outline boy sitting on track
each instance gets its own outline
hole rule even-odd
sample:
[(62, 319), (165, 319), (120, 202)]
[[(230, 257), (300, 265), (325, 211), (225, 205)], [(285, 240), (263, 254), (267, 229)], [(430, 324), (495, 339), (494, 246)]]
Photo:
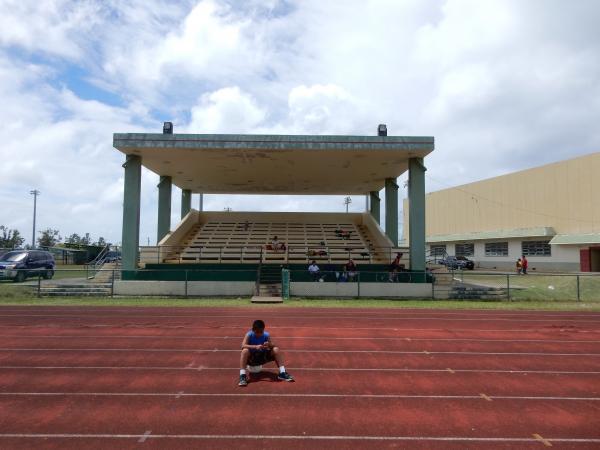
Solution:
[(247, 366), (254, 367), (259, 367), (271, 361), (275, 361), (279, 369), (278, 379), (290, 382), (294, 381), (293, 377), (286, 372), (283, 363), (283, 358), (279, 349), (271, 341), (269, 333), (265, 331), (265, 323), (261, 320), (255, 320), (252, 326), (252, 330), (247, 333), (244, 338), (242, 344), (242, 349), (240, 361), (240, 371), (239, 386), (246, 386), (248, 383), (248, 377), (246, 373)]

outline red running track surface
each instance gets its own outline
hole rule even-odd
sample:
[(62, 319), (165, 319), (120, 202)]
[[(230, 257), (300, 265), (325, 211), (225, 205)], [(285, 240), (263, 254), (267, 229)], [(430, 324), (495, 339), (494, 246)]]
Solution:
[[(600, 448), (600, 314), (576, 312), (444, 311), (438, 310), (266, 308), (166, 308), (0, 307), (0, 448), (329, 448), (333, 450), (347, 448)], [(286, 356), (286, 366), (298, 382), (277, 382), (275, 367), (267, 368), (245, 388), (237, 387), (239, 348), (243, 335), (255, 318), (262, 318)]]

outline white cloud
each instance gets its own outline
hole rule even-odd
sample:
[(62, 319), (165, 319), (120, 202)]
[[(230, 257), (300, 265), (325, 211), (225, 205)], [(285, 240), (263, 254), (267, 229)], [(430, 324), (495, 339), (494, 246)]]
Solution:
[(256, 100), (250, 95), (241, 91), (238, 86), (219, 89), (214, 92), (208, 93), (201, 96), (198, 105), (191, 108), (191, 121), (186, 130), (191, 133), (250, 133), (254, 131), (262, 124), (266, 117), (266, 111), (256, 104)]
[(83, 58), (84, 52), (79, 42), (86, 39), (86, 32), (94, 28), (100, 7), (92, 2), (71, 2), (67, 0), (42, 0), (34, 1), (12, 0), (1, 0), (0, 5), (0, 44), (7, 46), (14, 46), (22, 48), (30, 52), (42, 52), (51, 55), (75, 60)]
[(290, 92), (288, 98), (289, 115), (294, 132), (298, 134), (332, 134), (349, 132), (353, 129), (357, 118), (356, 111), (361, 111), (358, 102), (346, 90), (339, 86), (332, 84), (323, 85), (316, 84), (311, 86), (302, 85), (294, 87)]
[[(0, 223), (12, 224), (26, 234), (31, 208), (30, 188), (41, 188), (40, 223), (69, 232), (98, 234), (120, 241), (122, 156), (112, 148), (112, 132), (159, 130), (161, 122), (171, 117), (179, 130), (194, 132), (375, 134), (377, 123), (387, 123), (391, 135), (435, 135), (437, 149), (426, 161), (429, 187), (439, 188), (599, 150), (600, 134), (596, 121), (600, 114), (600, 49), (595, 20), (600, 9), (596, 1), (582, 0), (565, 5), (562, 0), (489, 0), (448, 0), (440, 2), (382, 0), (375, 2), (351, 0), (345, 2), (299, 1), (134, 0), (128, 1), (0, 0), (0, 131), (6, 138), (0, 152)], [(156, 239), (156, 175), (144, 171), (141, 236)], [(279, 198), (276, 204), (281, 209), (309, 208), (339, 210), (339, 198)], [(259, 198), (208, 196), (207, 205), (212, 208), (261, 209), (264, 203)], [(124, 102), (117, 107), (71, 86), (74, 75)], [(173, 217), (177, 218), (178, 190), (174, 190)]]

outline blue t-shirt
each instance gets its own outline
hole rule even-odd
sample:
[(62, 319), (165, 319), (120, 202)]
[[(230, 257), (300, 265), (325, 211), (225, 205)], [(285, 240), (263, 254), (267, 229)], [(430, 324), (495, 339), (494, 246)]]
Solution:
[[(264, 331), (262, 335), (258, 336), (254, 333), (255, 332), (251, 330), (245, 335), (248, 336), (248, 344), (251, 345), (261, 345), (268, 341), (270, 336), (268, 332)], [(251, 349), (251, 351), (265, 351), (263, 350), (257, 350)]]

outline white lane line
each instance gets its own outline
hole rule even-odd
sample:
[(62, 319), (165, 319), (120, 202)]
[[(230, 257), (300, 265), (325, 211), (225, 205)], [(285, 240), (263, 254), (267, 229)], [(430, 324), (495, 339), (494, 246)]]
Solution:
[(97, 397), (172, 397), (176, 398), (187, 397), (206, 397), (210, 398), (227, 397), (257, 397), (278, 398), (282, 397), (291, 398), (362, 398), (385, 399), (437, 399), (460, 400), (523, 400), (546, 401), (586, 401), (595, 402), (600, 401), (600, 397), (568, 397), (546, 396), (519, 396), (487, 395), (482, 393), (478, 395), (415, 395), (393, 394), (344, 394), (274, 393), (185, 393), (181, 391), (176, 393), (112, 392), (0, 392), (0, 397)]
[[(428, 338), (406, 337), (339, 337), (317, 336), (276, 336), (277, 340), (282, 339), (307, 340), (359, 340), (369, 341), (374, 340), (409, 341), (462, 342), (490, 342), (513, 343), (586, 343), (595, 344), (600, 343), (600, 340), (568, 340), (546, 339), (496, 339), (474, 338)], [(170, 335), (61, 335), (0, 335), (0, 338), (45, 339), (133, 339), (198, 340), (205, 340), (209, 339), (242, 341), (243, 336), (192, 336)]]
[[(450, 436), (388, 436), (328, 435), (261, 435), (257, 434), (237, 435), (162, 434), (149, 434), (146, 439), (177, 439), (220, 440), (342, 440), (365, 441), (430, 441), (453, 442), (502, 442), (525, 443), (539, 442), (536, 438), (500, 437), (472, 437)], [(145, 435), (133, 434), (72, 434), (60, 433), (52, 434), (30, 433), (1, 433), (0, 438), (14, 438), (65, 439), (71, 438), (78, 439), (139, 439)], [(600, 443), (600, 438), (552, 438), (546, 437), (546, 441), (561, 443)]]
[[(293, 325), (285, 326), (269, 325), (268, 329), (304, 329), (311, 330), (315, 329), (322, 330), (343, 330), (346, 332), (355, 330), (407, 332), (405, 331), (430, 332), (441, 332), (445, 333), (464, 332), (505, 333), (550, 333), (554, 335), (557, 333), (600, 333), (600, 329), (596, 330), (586, 330), (567, 328), (551, 328), (499, 329), (446, 328), (409, 328), (387, 327), (358, 327), (354, 326), (340, 327), (314, 326)], [(102, 328), (107, 329), (115, 328), (120, 329), (155, 329), (166, 330), (164, 329), (191, 330), (207, 329), (213, 331), (217, 329), (230, 329), (241, 330), (244, 332), (248, 332), (248, 325), (189, 326), (180, 324), (176, 325), (166, 324), (128, 324), (124, 325), (108, 324), (80, 325), (60, 325), (49, 324), (45, 325), (0, 325), (0, 328), (35, 329), (40, 329), (51, 328), (64, 330), (69, 329), (85, 330)]]
[[(394, 354), (417, 355), (443, 354), (456, 355), (473, 355), (512, 356), (551, 356), (564, 357), (568, 356), (589, 357), (600, 357), (600, 353), (560, 353), (538, 352), (486, 352), (464, 351), (405, 351), (383, 350), (333, 350), (311, 349), (286, 349), (285, 353), (317, 353), (340, 354)], [(180, 353), (228, 353), (232, 352), (239, 353), (240, 349), (199, 349), (161, 348), (157, 349), (151, 348), (0, 348), (0, 352), (142, 352), (153, 353), (157, 352)]]
[[(116, 371), (121, 370), (125, 370), (138, 371), (143, 370), (166, 371), (196, 371), (200, 370), (207, 371), (232, 371), (239, 370), (239, 366), (223, 367), (207, 367), (203, 366), (198, 368), (190, 367), (154, 366), (13, 366), (0, 366), (0, 370), (112, 370)], [(289, 366), (288, 368), (295, 371), (310, 371), (325, 372), (329, 371), (372, 372), (390, 372), (433, 373), (447, 373), (449, 369), (399, 368), (349, 368), (295, 367)], [(466, 373), (487, 373), (510, 374), (541, 374), (564, 375), (600, 375), (600, 371), (572, 371), (550, 370), (512, 370), (490, 369), (461, 369), (453, 368), (453, 372)]]
[(147, 438), (151, 435), (151, 430), (147, 430), (138, 440), (139, 443), (141, 443), (145, 442)]
[[(360, 309), (350, 307), (343, 310), (336, 308), (326, 308), (334, 314), (351, 316), (355, 315), (364, 316), (386, 313), (399, 316), (413, 314), (450, 315), (493, 316), (525, 317), (529, 315), (537, 317), (541, 316), (558, 317), (600, 317), (600, 313), (593, 311), (582, 313), (575, 311), (524, 310), (511, 312), (491, 309), (472, 309), (460, 311), (449, 311), (441, 309), (419, 308), (376, 308)], [(174, 314), (148, 314), (153, 311), (142, 307), (124, 308), (110, 308), (104, 307), (100, 309), (89, 307), (69, 307), (68, 311), (63, 310), (64, 313), (99, 311), (110, 313), (117, 313), (121, 315), (116, 317), (131, 317), (126, 314), (136, 315), (139, 311), (144, 312), (146, 317), (186, 317), (190, 315)], [(58, 308), (53, 306), (45, 309), (35, 309), (30, 307), (22, 308), (15, 308), (1, 307), (1, 311), (8, 313), (33, 313), (44, 314), (49, 311), (54, 313)], [(232, 313), (241, 314), (247, 308), (224, 307), (206, 308), (213, 313), (223, 314)], [(288, 308), (285, 312), (301, 311), (305, 315), (323, 315), (323, 307), (311, 310), (307, 308)], [(276, 311), (272, 308), (253, 308), (253, 312), (259, 312), (266, 315), (271, 314), (281, 314), (281, 310)], [(199, 312), (200, 307), (191, 307), (187, 311)], [(186, 311), (186, 308), (176, 307), (180, 311)]]
[[(197, 320), (225, 318), (229, 319), (236, 318), (241, 318), (254, 319), (255, 315), (203, 315), (199, 318), (194, 318), (189, 315), (167, 316), (146, 316), (142, 315), (128, 316), (100, 315), (70, 315), (48, 314), (0, 314), (0, 317), (21, 317), (28, 318), (32, 317), (49, 318), (85, 319), (98, 318), (124, 320), (130, 317), (133, 319), (138, 319), (185, 318), (189, 320)], [(413, 317), (407, 316), (396, 317), (382, 316), (370, 316), (358, 315), (354, 317), (329, 315), (315, 316), (299, 316), (273, 316), (269, 317), (270, 321), (291, 319), (295, 320), (314, 319), (325, 319), (330, 320), (341, 319), (364, 320), (432, 320), (455, 321), (481, 321), (482, 317), (437, 317), (422, 315)], [(574, 319), (550, 316), (547, 318), (499, 318), (495, 316), (491, 316), (484, 321), (521, 322), (553, 322), (557, 321), (564, 322), (596, 323), (600, 322), (600, 318), (597, 320), (591, 319)]]

